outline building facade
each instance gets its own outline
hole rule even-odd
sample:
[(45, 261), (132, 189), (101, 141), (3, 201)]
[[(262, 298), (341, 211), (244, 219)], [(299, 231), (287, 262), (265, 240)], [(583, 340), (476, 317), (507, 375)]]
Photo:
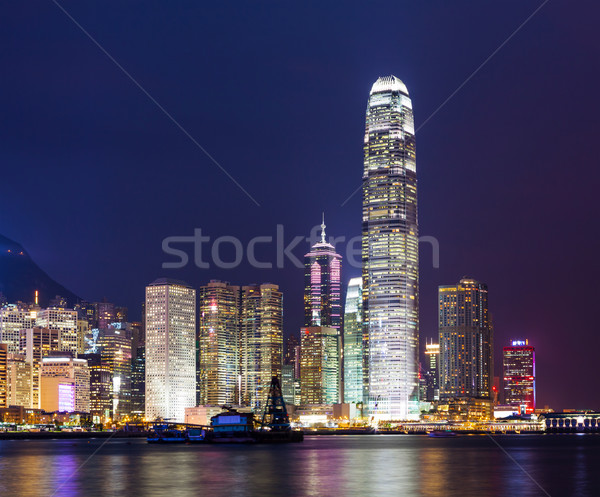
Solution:
[(199, 288), (199, 327), (198, 332), (199, 360), (198, 369), (199, 405), (211, 405), (234, 404), (239, 403), (240, 347), (240, 286), (231, 286), (227, 283), (214, 280)]
[(102, 361), (102, 357), (100, 353), (92, 353), (88, 354), (83, 354), (79, 357), (87, 361), (90, 374), (90, 412), (95, 420), (95, 422), (104, 422), (113, 417), (113, 376), (108, 365)]
[(343, 355), (344, 387), (344, 403), (363, 403), (363, 334), (362, 311), (362, 278), (352, 278), (349, 282), (347, 290), (344, 312)]
[(513, 340), (509, 346), (503, 348), (503, 369), (504, 391), (504, 400), (505, 404), (519, 406), (526, 414), (530, 414), (534, 412), (536, 403), (536, 382), (535, 359), (535, 351), (534, 347), (529, 345), (527, 340)]
[(331, 327), (307, 327), (301, 329), (301, 405), (324, 404), (336, 404), (341, 402), (341, 349), (340, 336), (337, 330)]
[(21, 354), (8, 354), (8, 406), (21, 406), (29, 408), (32, 407), (32, 391), (33, 382), (32, 367), (31, 363), (27, 362), (25, 356)]
[(182, 422), (185, 417), (185, 408), (196, 406), (196, 291), (183, 282), (167, 279), (158, 279), (146, 287), (145, 312), (146, 347), (145, 384), (146, 389), (145, 402), (145, 414), (148, 419), (153, 420), (159, 418)]
[(90, 373), (86, 359), (79, 359), (62, 355), (43, 357), (41, 365), (40, 386), (41, 409), (50, 412), (57, 411), (90, 413)]
[(78, 328), (77, 324), (78, 316), (77, 311), (70, 309), (51, 307), (53, 308), (42, 309), (36, 312), (35, 327), (60, 331), (60, 345), (61, 351), (70, 352), (75, 358), (78, 351)]
[(492, 399), (493, 373), (493, 331), (488, 309), (488, 290), (486, 285), (470, 278), (463, 278), (457, 285), (439, 286), (439, 331), (440, 361), (440, 398), (445, 399), (464, 397), (488, 399)]
[(425, 350), (425, 355), (427, 359), (427, 370), (425, 371), (426, 387), (425, 398), (421, 400), (429, 402), (437, 401), (440, 399), (439, 378), (439, 366), (440, 348), (439, 343), (427, 342)]
[(418, 248), (417, 185), (414, 124), (412, 105), (406, 86), (396, 76), (379, 77), (372, 87), (367, 107), (364, 147), (362, 238), (364, 351), (365, 356), (364, 367), (366, 398), (370, 415), (378, 419), (419, 419), (418, 377), (419, 332), (418, 315)]
[(8, 345), (8, 353), (19, 353), (20, 339), (20, 334), (22, 329), (30, 328), (34, 325), (36, 313), (23, 305), (8, 304), (0, 308), (0, 343), (4, 343)]
[(98, 341), (98, 346), (102, 361), (103, 366), (107, 367), (111, 375), (112, 386), (111, 387), (111, 397), (112, 404), (111, 415), (114, 419), (129, 414), (131, 410), (131, 391), (132, 343), (131, 330), (121, 327), (115, 322), (115, 326), (109, 325), (107, 329), (100, 329)]
[(266, 403), (269, 387), (273, 376), (281, 377), (283, 352), (283, 296), (277, 285), (266, 283), (267, 284), (243, 286), (241, 290), (240, 343), (241, 392), (242, 404), (250, 406), (255, 410), (261, 410)]

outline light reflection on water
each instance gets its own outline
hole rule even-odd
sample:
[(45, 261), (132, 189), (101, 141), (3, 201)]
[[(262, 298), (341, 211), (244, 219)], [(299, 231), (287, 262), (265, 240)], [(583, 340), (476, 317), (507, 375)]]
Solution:
[[(80, 466), (105, 440), (0, 441), (0, 496), (52, 496), (58, 488), (57, 496), (74, 497), (107, 496), (165, 496), (169, 497), (206, 496), (248, 497), (253, 496), (385, 496), (389, 495), (424, 496), (536, 496), (545, 494), (515, 463), (486, 436), (463, 436), (452, 439), (433, 439), (421, 436), (362, 436), (307, 437), (303, 444), (244, 446), (187, 445), (165, 446), (147, 445), (144, 440), (111, 440), (79, 470)], [(600, 436), (521, 436), (494, 437), (524, 469), (552, 496), (567, 495), (590, 496), (600, 495), (600, 474), (594, 470), (600, 466)]]

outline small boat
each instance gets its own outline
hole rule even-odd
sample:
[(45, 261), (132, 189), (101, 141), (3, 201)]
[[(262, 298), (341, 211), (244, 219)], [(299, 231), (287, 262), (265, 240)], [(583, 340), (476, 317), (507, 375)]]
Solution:
[(193, 443), (202, 443), (206, 442), (206, 431), (203, 429), (195, 428), (191, 428), (186, 431), (186, 438), (188, 442)]
[(155, 425), (153, 429), (149, 434), (147, 438), (147, 443), (185, 443), (187, 440), (185, 433), (179, 430), (173, 429), (168, 429), (167, 425)]
[(456, 437), (457, 433), (453, 431), (448, 429), (449, 430), (434, 430), (430, 432), (428, 432), (428, 436), (430, 437), (437, 438), (443, 438)]

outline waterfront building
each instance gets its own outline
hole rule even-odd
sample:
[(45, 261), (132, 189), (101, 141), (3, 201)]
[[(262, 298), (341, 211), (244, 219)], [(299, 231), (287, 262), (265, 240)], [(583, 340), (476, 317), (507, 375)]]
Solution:
[(70, 309), (52, 307), (37, 311), (35, 322), (35, 327), (60, 331), (60, 350), (71, 353), (75, 358), (78, 351), (78, 342), (77, 311)]
[(47, 411), (90, 412), (90, 372), (88, 367), (87, 360), (70, 357), (68, 353), (61, 353), (53, 356), (44, 357), (41, 364), (40, 381), (40, 399), (41, 409)]
[(305, 255), (305, 281), (304, 304), (305, 315), (304, 326), (309, 327), (320, 326), (336, 328), (341, 333), (341, 255), (337, 254), (333, 245), (326, 242), (324, 218), (321, 227), (321, 240), (312, 246), (310, 252)]
[(212, 280), (206, 285), (199, 288), (199, 318), (198, 341), (199, 350), (198, 379), (199, 394), (198, 405), (212, 405), (233, 404), (239, 402), (240, 349), (240, 287), (230, 285), (229, 283)]
[(528, 344), (528, 340), (513, 340), (509, 346), (503, 348), (503, 368), (504, 390), (504, 402), (509, 405), (519, 406), (526, 414), (534, 413), (536, 400), (535, 348)]
[(102, 365), (108, 368), (111, 375), (112, 386), (111, 390), (112, 404), (111, 414), (113, 418), (119, 417), (129, 414), (131, 409), (131, 362), (132, 358), (131, 347), (132, 340), (131, 335), (131, 330), (125, 327), (121, 327), (119, 322), (105, 329), (101, 329), (99, 334), (98, 345), (102, 360)]
[(8, 407), (8, 354), (9, 344), (4, 343), (0, 343), (0, 408)]
[(277, 285), (266, 283), (261, 285), (255, 285), (243, 286), (241, 290), (240, 358), (241, 376), (241, 389), (242, 403), (260, 411), (266, 402), (272, 376), (281, 376), (282, 368), (283, 344), (283, 308), (282, 304), (283, 296)]
[(31, 396), (31, 403), (30, 407), (38, 409), (41, 408), (40, 389), (40, 379), (42, 359), (54, 352), (58, 352), (63, 350), (61, 339), (63, 333), (58, 329), (52, 329), (40, 327), (34, 327), (21, 330), (20, 341), (20, 349), (26, 360), (31, 366), (32, 383)]
[(439, 286), (439, 331), (440, 361), (440, 397), (444, 399), (464, 397), (492, 399), (493, 369), (493, 331), (488, 311), (488, 290), (486, 285), (470, 278), (463, 278), (457, 285)]
[(440, 399), (439, 386), (439, 364), (440, 348), (439, 343), (434, 343), (433, 341), (426, 343), (425, 355), (428, 359), (428, 368), (425, 372), (426, 382), (426, 392), (424, 400), (428, 402), (438, 401)]
[(8, 353), (19, 353), (20, 335), (22, 329), (30, 328), (34, 325), (36, 313), (27, 306), (20, 304), (9, 304), (0, 308), (0, 343), (4, 343), (8, 345)]
[(320, 404), (335, 404), (340, 402), (341, 386), (341, 346), (339, 332), (333, 327), (307, 327), (301, 329), (301, 398), (301, 405)]
[(418, 378), (419, 331), (418, 320), (418, 247), (417, 186), (414, 121), (411, 99), (404, 83), (394, 76), (381, 77), (373, 84), (367, 105), (364, 150), (362, 236), (364, 340), (365, 350), (364, 373), (368, 411), (374, 418), (384, 420), (419, 419)]
[(146, 364), (145, 371), (146, 379), (145, 410), (146, 418), (153, 420), (159, 417), (173, 421), (182, 422), (185, 416), (185, 408), (196, 406), (196, 291), (183, 282), (163, 278), (155, 281), (146, 287), (145, 313), (146, 325)]
[(131, 414), (143, 417), (145, 412), (145, 346), (139, 346), (136, 350), (136, 354), (132, 361), (131, 382)]
[(26, 361), (25, 355), (19, 354), (8, 354), (8, 395), (7, 406), (23, 406), (28, 408), (32, 406), (32, 393), (33, 387), (32, 364)]
[(344, 312), (343, 354), (344, 388), (344, 403), (363, 403), (363, 333), (362, 310), (362, 278), (358, 278), (352, 278), (349, 282), (347, 290)]
[(90, 373), (90, 412), (96, 422), (103, 422), (113, 417), (113, 376), (109, 366), (103, 361), (100, 353), (82, 354), (79, 358), (87, 360), (88, 366)]

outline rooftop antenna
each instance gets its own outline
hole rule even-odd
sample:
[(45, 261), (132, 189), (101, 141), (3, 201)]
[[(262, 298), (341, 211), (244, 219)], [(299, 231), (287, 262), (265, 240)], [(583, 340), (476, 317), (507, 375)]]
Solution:
[(324, 212), (322, 213), (321, 236), (321, 243), (326, 243), (325, 232), (326, 224), (325, 226), (324, 216)]

